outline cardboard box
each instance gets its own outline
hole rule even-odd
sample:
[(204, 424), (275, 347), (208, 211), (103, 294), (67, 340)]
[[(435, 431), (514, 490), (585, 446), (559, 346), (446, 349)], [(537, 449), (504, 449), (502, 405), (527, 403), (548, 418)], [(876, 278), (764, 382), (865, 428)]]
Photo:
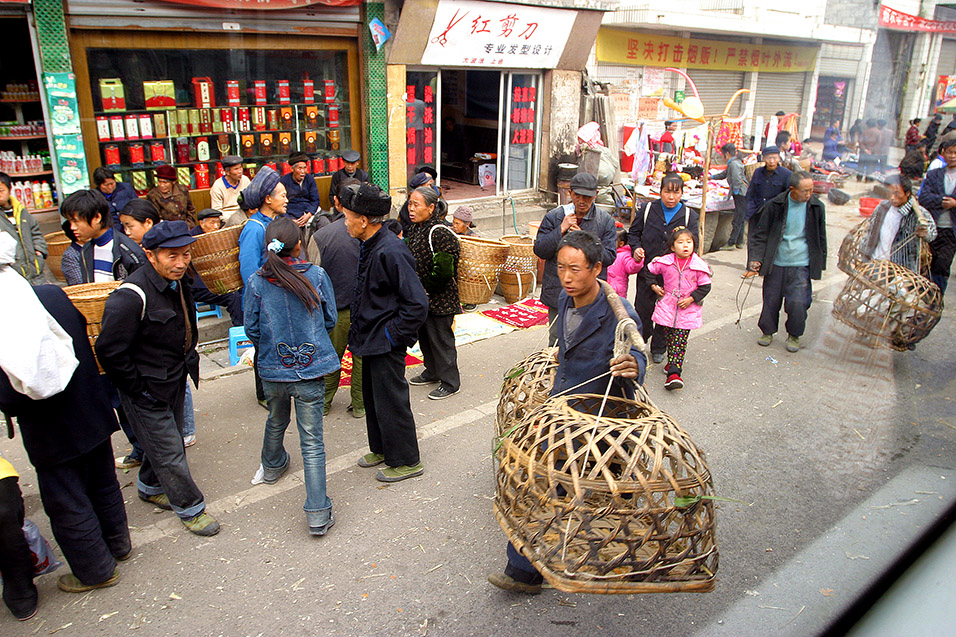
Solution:
[(327, 123), (329, 128), (335, 128), (339, 126), (339, 108), (337, 104), (329, 104), (327, 107)]
[(185, 135), (189, 133), (189, 111), (186, 109), (176, 110), (177, 123), (176, 134)]
[(223, 132), (223, 123), (222, 125), (220, 110), (218, 109), (212, 109), (211, 116), (212, 114), (212, 125), (211, 123), (213, 133), (219, 133)]
[(219, 156), (223, 157), (230, 154), (232, 136), (227, 134), (219, 134), (216, 139), (217, 148), (219, 152)]
[(136, 165), (141, 165), (145, 163), (144, 145), (141, 143), (134, 143), (129, 146), (130, 158), (130, 163)]
[(215, 104), (213, 83), (210, 77), (192, 77), (192, 82), (194, 97), (194, 103), (196, 107), (203, 108), (212, 108)]
[(118, 78), (100, 78), (99, 83), (103, 111), (122, 111), (126, 109), (125, 90), (121, 80)]
[(291, 103), (291, 93), (289, 80), (278, 80), (277, 85), (277, 100), (279, 105), (286, 105)]
[(181, 164), (189, 162), (189, 142), (187, 137), (178, 137), (175, 142), (176, 162)]
[(227, 105), (232, 106), (239, 106), (241, 102), (240, 96), (241, 94), (239, 81), (233, 80), (227, 80), (226, 85)]
[(104, 151), (105, 163), (108, 165), (119, 165), (121, 162), (119, 147), (114, 144), (109, 144), (104, 147)]
[(324, 99), (325, 103), (330, 103), (334, 101), (335, 97), (335, 84), (334, 80), (324, 80)]
[(258, 106), (265, 105), (267, 102), (267, 93), (266, 82), (262, 80), (256, 80), (254, 83), (254, 103)]
[(196, 140), (196, 156), (198, 161), (209, 161), (211, 156), (210, 151), (210, 145), (207, 137), (198, 137)]
[(130, 173), (130, 183), (139, 196), (144, 196), (149, 189), (147, 175), (146, 171), (134, 171)]
[(266, 114), (266, 129), (269, 130), (274, 131), (279, 129), (279, 116), (278, 109), (267, 109)]
[(151, 161), (154, 163), (166, 162), (166, 151), (165, 144), (159, 141), (150, 143), (150, 151)]
[(175, 97), (175, 87), (172, 80), (159, 80), (143, 82), (145, 105), (146, 110), (166, 110), (175, 108), (176, 104)]

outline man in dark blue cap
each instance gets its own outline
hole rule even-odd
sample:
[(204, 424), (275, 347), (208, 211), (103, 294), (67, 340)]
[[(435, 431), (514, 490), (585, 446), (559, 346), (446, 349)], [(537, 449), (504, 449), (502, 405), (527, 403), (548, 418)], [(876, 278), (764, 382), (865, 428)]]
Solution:
[(354, 150), (347, 150), (340, 154), (344, 165), (332, 175), (329, 194), (330, 202), (330, 208), (334, 208), (333, 195), (337, 195), (342, 181), (349, 178), (353, 178), (366, 183), (370, 183), (370, 178), (368, 173), (359, 167), (361, 157), (360, 153)]
[[(763, 205), (778, 195), (789, 190), (791, 171), (781, 165), (781, 158), (780, 149), (776, 146), (766, 146), (762, 153), (764, 165), (755, 170), (746, 193), (746, 219), (748, 223), (748, 251), (752, 253), (752, 247), (750, 239), (759, 221), (760, 210)], [(741, 277), (749, 278), (758, 274), (755, 270), (748, 268)], [(748, 264), (753, 260), (748, 255)]]
[(151, 267), (140, 267), (107, 299), (102, 322), (102, 332), (94, 345), (100, 364), (119, 391), (122, 403), (131, 425), (145, 452), (137, 483), (139, 498), (160, 508), (174, 511), (190, 532), (210, 537), (219, 531), (219, 523), (205, 512), (205, 500), (189, 471), (183, 441), (183, 406), (188, 376), (198, 385), (199, 359), (196, 349), (198, 334), (192, 294), (182, 280), (190, 264), (190, 246), (195, 240), (184, 221), (170, 221), (158, 224), (147, 232), (141, 243)]

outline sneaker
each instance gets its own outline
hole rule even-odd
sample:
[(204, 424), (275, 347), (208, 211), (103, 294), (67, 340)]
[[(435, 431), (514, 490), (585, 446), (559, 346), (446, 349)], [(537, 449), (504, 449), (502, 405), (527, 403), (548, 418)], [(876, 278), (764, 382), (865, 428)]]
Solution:
[(38, 610), (38, 606), (35, 606), (32, 610), (28, 611), (24, 614), (20, 615), (15, 614), (16, 619), (19, 621), (27, 621), (31, 619), (36, 615)]
[(190, 447), (196, 444), (196, 438), (195, 434), (191, 434), (183, 437), (183, 441), (184, 443), (184, 447)]
[(786, 350), (789, 352), (794, 353), (798, 352), (800, 348), (799, 337), (790, 335), (789, 334), (786, 343)]
[(472, 312), (476, 311), (478, 306), (475, 304), (462, 304), (462, 309), (466, 312)]
[(426, 385), (440, 382), (440, 379), (432, 379), (426, 376), (424, 372), (408, 380), (408, 384), (417, 386)]
[(329, 520), (325, 525), (321, 526), (310, 526), (309, 529), (310, 534), (314, 536), (324, 536), (328, 531), (335, 523), (334, 513), (331, 513)]
[(535, 595), (539, 594), (542, 589), (541, 584), (529, 584), (522, 582), (516, 580), (503, 573), (495, 573), (488, 576), (489, 583), (503, 590), (511, 592), (517, 592)]
[(331, 410), (331, 404), (326, 404), (323, 409), (323, 416), (328, 416)]
[(166, 510), (173, 510), (166, 494), (162, 493), (154, 495), (148, 495), (142, 492), (138, 492), (138, 495), (141, 500), (145, 502), (150, 503), (159, 508)]
[(130, 469), (142, 465), (142, 459), (136, 458), (130, 455), (123, 457), (115, 457), (115, 467), (119, 469)]
[(669, 362), (662, 367), (662, 370), (665, 376), (668, 376), (670, 373), (670, 367)]
[(772, 343), (773, 338), (773, 334), (764, 334), (757, 341), (758, 345), (766, 347)]
[(188, 519), (181, 519), (182, 522), (191, 533), (202, 536), (211, 536), (217, 534), (220, 529), (220, 525), (213, 517), (204, 512)]
[(724, 251), (729, 251), (737, 249), (735, 245), (733, 244), (728, 244), (719, 248), (719, 250)]
[(664, 360), (665, 354), (666, 353), (653, 353), (652, 351), (652, 359), (653, 363), (658, 364), (659, 364)]
[(57, 581), (57, 585), (60, 590), (70, 593), (81, 593), (100, 588), (110, 587), (118, 583), (120, 576), (118, 570), (114, 570), (114, 572), (110, 578), (100, 583), (89, 585), (82, 583), (73, 573), (60, 576)]
[(366, 412), (364, 408), (360, 409), (352, 409), (351, 412), (353, 418), (360, 419), (365, 418)]
[(682, 389), (684, 385), (680, 375), (675, 373), (669, 375), (663, 387), (668, 390), (678, 390)]
[(744, 244), (736, 244), (735, 247), (737, 249), (742, 249), (745, 247)]
[(437, 388), (428, 393), (428, 398), (434, 400), (441, 400), (457, 394), (461, 389), (451, 390), (448, 385), (441, 383)]
[(748, 279), (753, 277), (758, 276), (759, 272), (751, 270), (748, 269), (748, 270), (744, 272), (741, 276), (742, 279)]
[(397, 467), (387, 467), (383, 470), (379, 470), (376, 475), (377, 480), (383, 482), (396, 482), (422, 475), (424, 472), (424, 465), (420, 462), (412, 466), (405, 465)]
[(123, 555), (119, 556), (114, 556), (114, 559), (120, 562), (124, 562), (130, 559), (132, 556), (133, 552), (131, 548), (128, 552)]
[(264, 471), (263, 474), (263, 483), (268, 484), (275, 484), (284, 474), (288, 470), (290, 463), (290, 458), (287, 456), (287, 461), (282, 467), (274, 468), (263, 467)]
[(383, 463), (385, 460), (384, 454), (368, 453), (360, 458), (358, 461), (358, 466), (365, 468), (373, 467)]

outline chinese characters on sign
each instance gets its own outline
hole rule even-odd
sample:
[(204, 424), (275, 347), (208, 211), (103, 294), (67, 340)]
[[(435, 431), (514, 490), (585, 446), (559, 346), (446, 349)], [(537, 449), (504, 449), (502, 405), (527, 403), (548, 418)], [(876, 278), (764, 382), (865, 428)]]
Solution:
[(535, 109), (536, 93), (535, 87), (525, 87), (515, 86), (513, 89), (511, 119), (511, 144), (532, 144), (534, 140)]
[(414, 84), (408, 84), (406, 88), (406, 126), (407, 166), (417, 167), (423, 164), (433, 165), (435, 161), (435, 97), (433, 87), (429, 84), (419, 83), (419, 87)]
[(956, 21), (940, 21), (909, 15), (881, 4), (879, 14), (879, 25), (891, 29), (909, 31), (917, 31), (952, 34), (956, 33)]
[(756, 71), (768, 73), (810, 72), (815, 68), (818, 47), (763, 45), (734, 42), (689, 39), (601, 28), (597, 37), (597, 58), (599, 62), (650, 67), (671, 67), (697, 69)]
[(570, 11), (524, 5), (512, 5), (472, 0), (440, 0), (422, 59), (422, 64), (489, 67), (530, 68), (555, 68), (563, 52), (575, 14)]

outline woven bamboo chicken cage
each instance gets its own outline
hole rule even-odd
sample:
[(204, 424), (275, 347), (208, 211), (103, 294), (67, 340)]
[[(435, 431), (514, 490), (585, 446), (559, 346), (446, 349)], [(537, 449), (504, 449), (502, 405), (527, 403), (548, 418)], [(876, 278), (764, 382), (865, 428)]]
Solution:
[(533, 253), (534, 239), (527, 235), (503, 235), (500, 240), (509, 246), (508, 256), (499, 277), (502, 294), (508, 303), (513, 303), (532, 294), (536, 286), (537, 256)]
[[(843, 272), (850, 275), (856, 274), (867, 259), (863, 253), (862, 248), (870, 229), (871, 223), (870, 218), (865, 218), (856, 226), (848, 232), (840, 246), (837, 264), (839, 269)], [(919, 255), (919, 274), (925, 277), (929, 277), (929, 270), (932, 257), (932, 253), (928, 243), (923, 238), (917, 238), (920, 244)]]
[(550, 584), (564, 592), (599, 593), (709, 592), (714, 586), (718, 560), (713, 501), (700, 497), (713, 494), (712, 478), (702, 453), (672, 418), (646, 403), (610, 397), (600, 418), (596, 415), (603, 396), (577, 395), (552, 398), (532, 411), (503, 437), (497, 451), (495, 514), (513, 545), (526, 556)]
[(48, 248), (48, 256), (46, 260), (46, 265), (58, 280), (65, 281), (65, 277), (62, 272), (61, 265), (62, 256), (71, 243), (62, 230), (44, 235)]
[[(106, 301), (109, 295), (122, 284), (118, 281), (92, 283), (63, 287), (64, 291), (75, 307), (83, 314), (87, 322), (87, 333), (92, 348), (101, 331), (101, 325)], [(97, 365), (101, 374), (105, 372), (97, 359)]]
[(192, 264), (208, 289), (217, 294), (228, 294), (242, 288), (244, 284), (240, 273), (238, 241), (243, 225), (228, 227), (214, 232), (201, 234), (191, 246)]
[(501, 436), (511, 427), (519, 423), (530, 411), (544, 403), (548, 398), (552, 389), (557, 368), (557, 347), (549, 347), (533, 353), (517, 364), (505, 374), (498, 404), (495, 425), (496, 438)]
[(458, 285), (460, 302), (464, 304), (482, 304), (488, 302), (497, 287), (499, 275), (505, 264), (509, 253), (509, 245), (503, 242), (479, 237), (461, 236), (461, 252), (458, 268)]
[(904, 351), (926, 337), (940, 320), (943, 306), (943, 298), (938, 286), (924, 277), (888, 260), (876, 259), (864, 263), (852, 274), (834, 303), (832, 312), (835, 317), (866, 337), (866, 343), (873, 347), (883, 347)]

